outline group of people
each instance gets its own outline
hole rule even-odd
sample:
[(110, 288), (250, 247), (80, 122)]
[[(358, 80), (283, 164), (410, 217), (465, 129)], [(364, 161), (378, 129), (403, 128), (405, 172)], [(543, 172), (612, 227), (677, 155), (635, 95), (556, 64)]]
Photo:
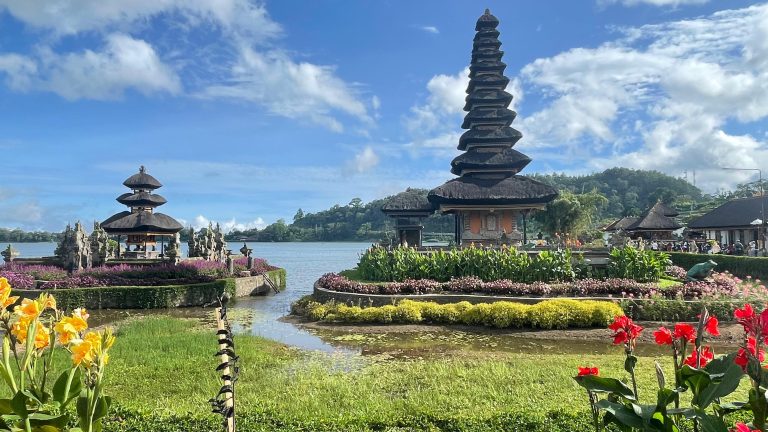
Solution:
[(653, 240), (649, 242), (641, 238), (637, 240), (629, 240), (627, 244), (641, 250), (648, 249), (656, 251), (677, 252), (711, 254), (721, 254), (741, 256), (745, 255), (750, 256), (762, 256), (766, 253), (758, 248), (757, 242), (753, 241), (749, 242), (746, 247), (739, 239), (733, 243), (722, 246), (715, 240), (710, 240), (702, 242), (698, 242), (694, 240), (682, 241)]

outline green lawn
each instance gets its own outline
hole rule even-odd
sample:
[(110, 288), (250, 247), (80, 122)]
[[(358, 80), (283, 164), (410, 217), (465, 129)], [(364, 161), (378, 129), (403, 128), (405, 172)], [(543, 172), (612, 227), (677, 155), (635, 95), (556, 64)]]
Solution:
[[(622, 350), (617, 346), (615, 355), (477, 354), (468, 353), (437, 355), (417, 360), (370, 361), (304, 353), (258, 337), (236, 336), (237, 352), (241, 357), (241, 372), (237, 387), (237, 411), (242, 430), (399, 430), (496, 430), (590, 431), (586, 393), (571, 379), (579, 365), (599, 366), (603, 376), (625, 377)], [(215, 394), (219, 385), (214, 369), (217, 363), (212, 354), (217, 350), (214, 329), (201, 328), (198, 322), (164, 317), (151, 317), (125, 324), (120, 327), (108, 372), (108, 392), (120, 406), (106, 430), (123, 431), (210, 431), (217, 419), (209, 414), (207, 400)], [(656, 381), (652, 358), (641, 358), (639, 365), (640, 393), (647, 402), (655, 401)], [(661, 364), (668, 366), (669, 359), (663, 358)]]

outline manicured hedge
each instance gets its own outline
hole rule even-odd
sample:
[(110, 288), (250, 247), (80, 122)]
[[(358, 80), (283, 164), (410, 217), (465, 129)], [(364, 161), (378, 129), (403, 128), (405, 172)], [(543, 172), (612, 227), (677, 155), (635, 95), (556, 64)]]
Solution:
[(473, 304), (465, 301), (457, 303), (442, 304), (409, 300), (404, 300), (395, 305), (372, 307), (349, 306), (342, 303), (330, 302), (323, 304), (306, 297), (292, 304), (292, 313), (318, 321), (345, 323), (404, 324), (432, 323), (437, 324), (461, 324), (503, 328), (539, 328), (543, 329), (604, 326), (611, 322), (616, 315), (624, 315), (621, 307), (613, 302), (601, 301), (556, 299), (543, 301), (532, 305), (505, 301)]
[[(169, 308), (184, 306), (199, 306), (213, 302), (223, 293), (227, 292), (234, 297), (235, 291), (235, 280), (230, 278), (217, 280), (212, 282), (187, 285), (148, 286), (102, 287), (92, 288), (75, 288), (55, 290), (46, 290), (54, 295), (60, 308), (70, 310), (79, 307), (85, 307), (91, 309), (146, 309)], [(14, 290), (13, 293), (28, 298), (34, 298), (40, 295), (41, 290)]]
[(753, 257), (722, 255), (718, 254), (714, 255), (710, 255), (683, 253), (669, 253), (671, 259), (674, 264), (689, 270), (693, 265), (711, 260), (715, 261), (718, 265), (715, 269), (720, 272), (728, 271), (736, 276), (741, 277), (752, 276), (753, 278), (768, 279), (768, 257)]
[(721, 321), (734, 321), (734, 310), (744, 307), (744, 303), (750, 303), (757, 311), (766, 308), (766, 302), (752, 299), (748, 300), (718, 300), (686, 301), (679, 299), (649, 299), (637, 300), (623, 299), (620, 303), (625, 314), (637, 320), (674, 322), (679, 321), (697, 321), (702, 310), (705, 306), (711, 315), (715, 316)]

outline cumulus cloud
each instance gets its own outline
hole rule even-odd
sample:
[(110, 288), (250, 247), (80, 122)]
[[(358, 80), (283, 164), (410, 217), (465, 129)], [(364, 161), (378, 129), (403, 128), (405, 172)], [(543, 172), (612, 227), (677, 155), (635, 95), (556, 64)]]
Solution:
[(120, 98), (126, 89), (133, 89), (145, 94), (158, 92), (179, 93), (181, 85), (178, 76), (160, 60), (152, 46), (146, 42), (123, 34), (116, 33), (107, 36), (104, 48), (100, 51), (84, 50), (83, 52), (60, 55), (47, 48), (42, 49), (34, 58), (12, 54), (0, 55), (0, 70), (6, 74), (8, 84), (12, 89), (24, 91), (37, 88), (51, 91), (69, 100), (84, 99), (106, 100)]
[[(243, 231), (253, 229), (262, 229), (268, 225), (261, 217), (249, 222), (239, 222), (234, 218), (223, 221), (213, 221), (202, 215), (197, 215), (190, 225), (197, 230), (203, 228), (207, 228), (211, 223), (215, 226), (218, 222), (223, 233), (228, 233), (232, 231)], [(187, 225), (186, 221), (184, 221), (183, 225)]]
[(257, 39), (272, 37), (281, 31), (280, 26), (270, 19), (265, 7), (262, 3), (245, 0), (113, 0), (109, 1), (97, 0), (0, 0), (0, 10), (4, 9), (20, 21), (37, 28), (51, 30), (60, 35), (74, 34), (86, 31), (96, 31), (117, 26), (124, 26), (147, 20), (162, 14), (176, 14), (193, 24), (201, 22), (212, 22), (238, 35), (247, 35)]
[(363, 173), (368, 171), (378, 165), (380, 158), (371, 146), (366, 146), (363, 150), (356, 154), (352, 160), (348, 161), (347, 166), (348, 170), (354, 173)]
[[(370, 127), (375, 116), (368, 113), (369, 108), (378, 109), (378, 100), (362, 94), (356, 84), (348, 83), (337, 75), (335, 66), (296, 61), (294, 55), (276, 45), (275, 40), (282, 32), (281, 26), (271, 19), (263, 2), (244, 0), (86, 0), (0, 0), (0, 8), (30, 27), (41, 30), (41, 40), (33, 53), (0, 53), (0, 73), (9, 87), (18, 91), (51, 91), (69, 100), (84, 99), (108, 100), (120, 98), (126, 90), (132, 89), (146, 95), (161, 93), (241, 100), (261, 106), (276, 115), (309, 121), (341, 132), (345, 116)], [(84, 33), (101, 35), (105, 41), (103, 47), (63, 53), (59, 47), (66, 38)], [(91, 37), (78, 39), (89, 44)]]
[(343, 130), (342, 123), (330, 114), (340, 112), (354, 117), (366, 123), (372, 122), (366, 106), (361, 100), (357, 90), (338, 77), (332, 67), (294, 61), (281, 51), (259, 52), (247, 46), (242, 46), (238, 61), (231, 69), (232, 79), (227, 83), (209, 86), (198, 95), (205, 98), (228, 98), (254, 102), (264, 105), (272, 113), (292, 118), (305, 118), (339, 132)]

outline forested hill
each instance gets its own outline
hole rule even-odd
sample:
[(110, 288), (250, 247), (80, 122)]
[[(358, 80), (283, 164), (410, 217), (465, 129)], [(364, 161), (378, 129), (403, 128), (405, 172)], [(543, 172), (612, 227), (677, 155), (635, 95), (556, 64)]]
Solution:
[(560, 190), (567, 190), (574, 193), (582, 193), (596, 190), (608, 199), (608, 204), (599, 216), (603, 218), (616, 218), (624, 216), (637, 216), (660, 200), (666, 203), (674, 203), (678, 205), (687, 205), (692, 202), (700, 202), (703, 198), (701, 190), (684, 180), (655, 171), (647, 171), (622, 168), (612, 168), (602, 172), (581, 176), (573, 176), (562, 174), (549, 174), (545, 175), (535, 174), (531, 177), (556, 187)]
[[(700, 202), (703, 198), (699, 189), (683, 180), (654, 171), (645, 171), (622, 168), (613, 168), (603, 172), (582, 176), (571, 176), (563, 174), (533, 175), (537, 180), (550, 184), (561, 190), (568, 190), (575, 193), (589, 192), (595, 190), (607, 197), (609, 203), (596, 216), (595, 220), (603, 220), (629, 215), (638, 215), (654, 204), (657, 200), (687, 206), (692, 202)], [(330, 241), (353, 240), (375, 240), (392, 230), (393, 224), (380, 210), (390, 197), (364, 203), (357, 197), (344, 206), (338, 204), (329, 209), (313, 213), (305, 213), (302, 209), (298, 210), (291, 224), (281, 220), (261, 230), (251, 230), (244, 232), (233, 232), (228, 235), (228, 240), (245, 239), (264, 241)], [(425, 221), (425, 233), (452, 233), (454, 228), (452, 216), (433, 215)], [(426, 195), (428, 190), (418, 190)]]

